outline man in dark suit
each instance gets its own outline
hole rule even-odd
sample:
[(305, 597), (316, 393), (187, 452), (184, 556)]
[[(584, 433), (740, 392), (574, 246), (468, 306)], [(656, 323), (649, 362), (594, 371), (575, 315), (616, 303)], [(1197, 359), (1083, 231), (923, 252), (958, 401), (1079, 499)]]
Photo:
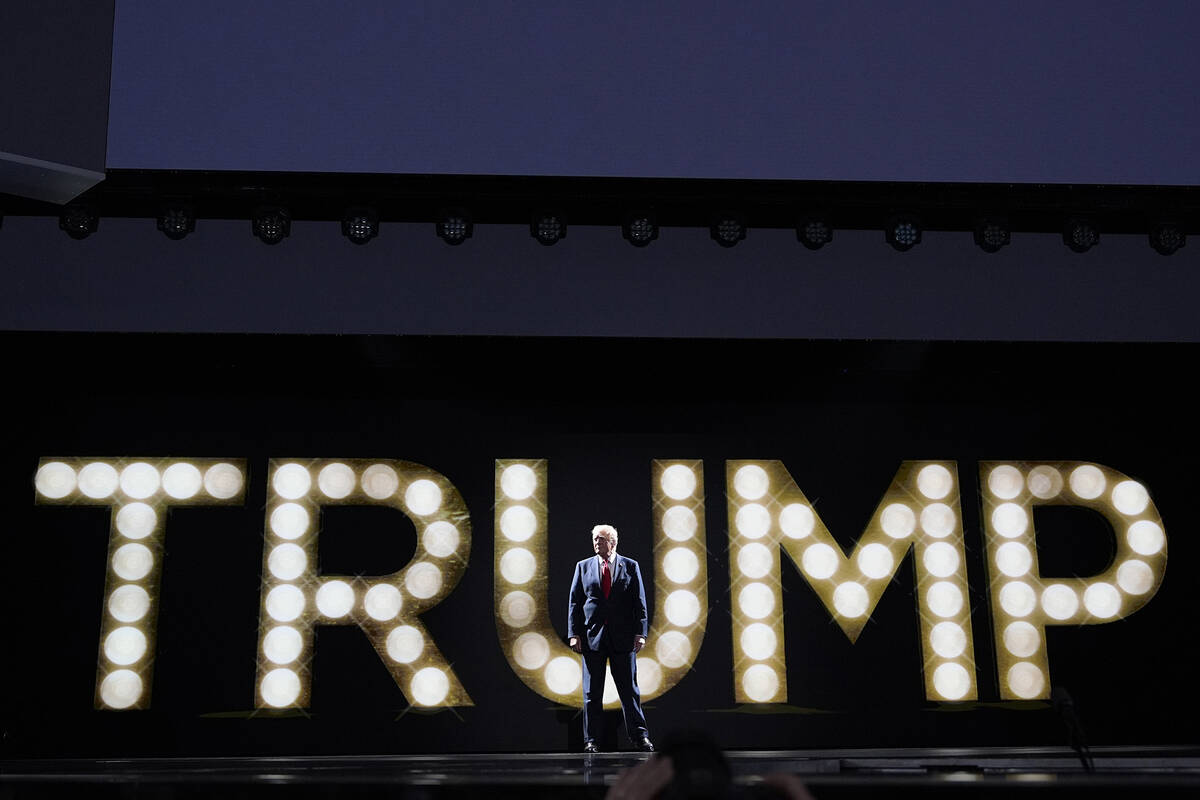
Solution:
[(637, 749), (652, 753), (654, 747), (649, 737), (637, 682), (636, 655), (646, 644), (648, 628), (644, 583), (637, 561), (616, 554), (619, 533), (611, 525), (596, 525), (592, 531), (594, 556), (577, 563), (570, 593), (568, 625), (569, 646), (583, 657), (584, 726), (585, 752), (598, 752), (597, 741), (602, 725), (603, 693), (607, 661), (621, 701), (627, 735)]

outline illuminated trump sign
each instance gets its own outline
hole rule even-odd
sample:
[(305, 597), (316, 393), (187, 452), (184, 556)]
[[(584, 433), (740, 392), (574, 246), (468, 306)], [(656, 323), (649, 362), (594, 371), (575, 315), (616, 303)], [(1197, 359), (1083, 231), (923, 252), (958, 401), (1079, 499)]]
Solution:
[[(472, 520), (460, 493), (446, 476), (426, 466), (399, 460), (275, 459), (268, 468), (255, 698), (259, 709), (303, 708), (310, 704), (315, 626), (355, 625), (364, 632), (408, 701), (418, 707), (468, 706), (482, 700), (459, 677), (420, 620), (464, 579), (472, 540)], [(744, 459), (724, 462), (732, 636), (731, 673), (735, 700), (748, 704), (784, 703), (789, 695), (780, 574), (785, 554), (850, 641), (856, 641), (902, 563), (911, 556), (916, 575), (916, 614), (926, 698), (944, 703), (978, 698), (974, 637), (970, 618), (959, 471), (954, 461), (905, 461), (900, 465), (852, 550), (846, 553), (780, 461)], [(981, 462), (980, 467), (986, 566), (1001, 699), (1039, 699), (1051, 694), (1045, 626), (1101, 624), (1126, 617), (1151, 600), (1164, 578), (1167, 546), (1163, 524), (1146, 486), (1109, 467), (1092, 462)], [(35, 479), (37, 503), (107, 505), (111, 519), (95, 705), (110, 710), (149, 708), (167, 511), (175, 505), (244, 504), (247, 465), (234, 459), (41, 458)], [(562, 705), (581, 706), (581, 664), (552, 625), (548, 592), (549, 465), (545, 459), (503, 459), (495, 462), (494, 567), (495, 621), (507, 664), (532, 692)], [(702, 460), (662, 459), (651, 463), (655, 603), (650, 645), (638, 657), (638, 680), (645, 700), (668, 693), (694, 666), (709, 622), (707, 551), (727, 545), (708, 541)], [(321, 574), (316, 569), (321, 510), (334, 504), (393, 507), (413, 521), (418, 534), (416, 554), (400, 571), (375, 577)], [(1100, 513), (1116, 533), (1116, 555), (1107, 569), (1091, 577), (1045, 579), (1039, 571), (1033, 509), (1050, 505), (1080, 506)], [(606, 683), (605, 704), (617, 707), (611, 676)]]

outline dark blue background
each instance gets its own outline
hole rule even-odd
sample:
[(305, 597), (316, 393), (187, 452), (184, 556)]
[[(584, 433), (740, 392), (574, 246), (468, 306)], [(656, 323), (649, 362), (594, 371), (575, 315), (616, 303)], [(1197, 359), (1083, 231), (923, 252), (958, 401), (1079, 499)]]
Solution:
[(369, 0), (352, 3), (223, 0), (198, 4), (124, 0), (117, 2), (107, 166), (129, 168), (924, 181), (1200, 184), (1198, 145), (1200, 50), (1195, 45), (1197, 6), (1187, 2), (851, 2), (823, 3), (778, 1), (573, 4), (487, 0), (466, 4)]

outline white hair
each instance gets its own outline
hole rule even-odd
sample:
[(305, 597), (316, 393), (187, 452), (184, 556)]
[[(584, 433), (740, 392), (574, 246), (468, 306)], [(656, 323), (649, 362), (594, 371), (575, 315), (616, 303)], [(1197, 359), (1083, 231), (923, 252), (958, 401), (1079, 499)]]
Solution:
[(619, 539), (619, 535), (617, 531), (613, 526), (606, 524), (599, 524), (594, 526), (591, 533), (593, 537), (598, 533), (605, 533), (615, 547)]

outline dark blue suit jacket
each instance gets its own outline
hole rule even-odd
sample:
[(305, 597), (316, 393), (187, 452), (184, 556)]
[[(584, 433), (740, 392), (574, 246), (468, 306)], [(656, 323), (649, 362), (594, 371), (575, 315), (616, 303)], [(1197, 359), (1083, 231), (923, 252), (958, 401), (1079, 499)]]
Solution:
[(610, 596), (606, 599), (601, 588), (601, 574), (599, 561), (596, 555), (578, 562), (570, 591), (568, 637), (577, 637), (585, 644), (585, 650), (602, 650), (601, 639), (606, 630), (609, 636), (609, 644), (613, 652), (632, 652), (636, 635), (648, 636), (647, 611), (644, 586), (638, 563), (617, 553), (614, 561)]

